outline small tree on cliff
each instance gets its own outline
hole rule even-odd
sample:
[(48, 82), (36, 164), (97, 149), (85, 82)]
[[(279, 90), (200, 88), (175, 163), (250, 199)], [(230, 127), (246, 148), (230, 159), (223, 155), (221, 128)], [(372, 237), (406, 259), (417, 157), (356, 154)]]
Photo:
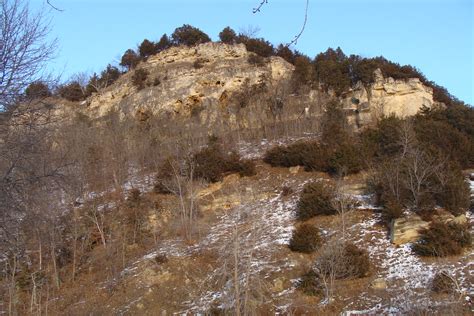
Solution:
[(127, 70), (129, 70), (135, 68), (138, 64), (140, 60), (140, 59), (134, 50), (130, 49), (128, 49), (124, 54), (121, 59), (120, 65), (127, 68)]
[(205, 33), (199, 29), (190, 25), (186, 24), (178, 28), (176, 28), (172, 35), (172, 40), (175, 45), (181, 45), (192, 46), (203, 43), (210, 42), (211, 40), (209, 36)]
[(227, 26), (219, 33), (219, 37), (222, 43), (230, 44), (234, 44), (235, 43), (237, 39), (237, 35), (233, 29), (228, 26)]
[(167, 34), (163, 34), (159, 41), (156, 44), (156, 48), (157, 52), (160, 52), (172, 46), (172, 44)]
[(147, 39), (146, 39), (140, 44), (139, 49), (139, 54), (142, 59), (145, 59), (152, 55), (156, 54), (158, 52), (155, 44)]

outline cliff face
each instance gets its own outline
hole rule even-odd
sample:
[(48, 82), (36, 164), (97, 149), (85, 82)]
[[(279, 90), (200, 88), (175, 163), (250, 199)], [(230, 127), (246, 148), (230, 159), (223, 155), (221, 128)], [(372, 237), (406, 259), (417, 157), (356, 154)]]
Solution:
[[(279, 57), (270, 57), (258, 65), (248, 62), (250, 54), (243, 44), (233, 45), (207, 43), (194, 47), (174, 47), (149, 58), (145, 63), (140, 64), (137, 68), (145, 68), (149, 73), (147, 81), (149, 86), (139, 91), (131, 84), (131, 73), (126, 74), (115, 84), (103, 93), (92, 96), (85, 113), (91, 116), (100, 117), (113, 108), (125, 115), (144, 117), (151, 115), (158, 115), (174, 118), (193, 118), (205, 125), (215, 124), (219, 120), (225, 119), (227, 123), (233, 126), (240, 124), (249, 127), (271, 119), (273, 116), (267, 102), (270, 97), (283, 98), (287, 96), (283, 83), (289, 81), (294, 67)], [(250, 97), (249, 102), (245, 102), (245, 97)]]
[(360, 82), (344, 95), (342, 101), (345, 109), (352, 113), (351, 118), (360, 126), (369, 124), (377, 118), (382, 116), (395, 115), (399, 117), (405, 117), (414, 115), (424, 106), (431, 108), (434, 104), (432, 88), (423, 85), (418, 78), (413, 78), (406, 80), (395, 80), (392, 78), (384, 78), (379, 68), (374, 73), (375, 82), (366, 87)]
[[(224, 124), (232, 128), (255, 128), (269, 123), (293, 121), (302, 118), (315, 119), (320, 116), (329, 95), (319, 90), (312, 90), (296, 95), (291, 93), (290, 80), (294, 67), (281, 58), (277, 57), (265, 58), (256, 63), (251, 61), (254, 54), (247, 51), (243, 44), (231, 45), (216, 43), (207, 43), (192, 47), (174, 47), (153, 56), (137, 67), (146, 69), (149, 73), (145, 89), (137, 90), (131, 83), (133, 71), (124, 75), (113, 85), (100, 93), (94, 94), (81, 111), (88, 116), (97, 118), (104, 115), (111, 110), (116, 110), (123, 116), (133, 116), (143, 120), (152, 115), (175, 119), (190, 118), (204, 126)], [(375, 82), (367, 87), (359, 83), (341, 97), (342, 102), (349, 115), (350, 120), (359, 127), (367, 125), (382, 115), (394, 114), (402, 117), (416, 114), (422, 106), (432, 107), (433, 103), (432, 89), (423, 85), (418, 79), (398, 80), (383, 77), (381, 71), (377, 69), (374, 73)]]

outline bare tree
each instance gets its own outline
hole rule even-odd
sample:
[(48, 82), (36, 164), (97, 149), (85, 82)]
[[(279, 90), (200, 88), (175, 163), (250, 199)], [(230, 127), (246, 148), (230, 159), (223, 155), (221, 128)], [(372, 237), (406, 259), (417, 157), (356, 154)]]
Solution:
[(185, 141), (184, 143), (177, 143), (170, 148), (171, 154), (163, 163), (160, 167), (159, 181), (164, 188), (178, 197), (179, 201), (179, 212), (184, 238), (189, 241), (192, 240), (194, 229), (194, 222), (196, 218), (198, 209), (197, 196), (199, 183), (195, 176), (195, 163), (191, 156), (193, 146), (187, 145)]
[(47, 37), (50, 31), (49, 23), (42, 12), (33, 15), (24, 1), (20, 0), (3, 0), (0, 5), (0, 24), (2, 35), (2, 41), (0, 47), (0, 109), (5, 110), (17, 102), (19, 96), (28, 85), (44, 76), (45, 72), (45, 64), (53, 58), (53, 53), (56, 48), (56, 40), (49, 41)]
[(413, 207), (418, 210), (423, 206), (423, 199), (428, 195), (434, 193), (436, 190), (430, 180), (430, 178), (436, 175), (443, 167), (445, 165), (445, 161), (440, 161), (428, 153), (417, 147), (414, 147), (410, 149), (405, 160), (407, 175), (404, 180), (404, 184), (410, 194)]
[(333, 206), (337, 211), (340, 216), (342, 227), (342, 239), (345, 240), (346, 226), (347, 215), (352, 211), (355, 203), (355, 201), (353, 197), (345, 192), (345, 189), (343, 185), (343, 175), (339, 175), (339, 176), (334, 187), (335, 191), (335, 195), (332, 201)]
[(334, 297), (336, 281), (337, 279), (344, 278), (353, 274), (356, 268), (352, 266), (350, 260), (347, 255), (345, 249), (346, 245), (343, 239), (341, 239), (336, 236), (321, 248), (319, 255), (314, 265), (314, 269), (318, 276), (323, 286), (325, 296), (325, 300), (323, 303), (327, 304), (332, 302)]

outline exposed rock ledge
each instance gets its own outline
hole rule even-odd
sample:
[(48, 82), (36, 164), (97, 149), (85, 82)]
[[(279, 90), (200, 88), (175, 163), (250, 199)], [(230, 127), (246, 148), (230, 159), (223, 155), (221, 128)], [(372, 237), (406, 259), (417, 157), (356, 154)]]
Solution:
[(352, 117), (357, 125), (367, 125), (383, 115), (388, 116), (393, 114), (399, 117), (405, 117), (414, 115), (424, 106), (430, 108), (435, 104), (433, 97), (433, 92), (432, 88), (426, 86), (417, 78), (411, 78), (407, 80), (395, 80), (392, 78), (384, 78), (380, 69), (377, 69), (374, 73), (374, 82), (366, 87), (360, 81), (348, 92), (344, 96), (343, 100), (344, 108), (355, 113)]
[[(122, 116), (132, 116), (142, 120), (154, 115), (176, 118), (183, 117), (192, 117), (203, 126), (213, 126), (220, 122), (233, 128), (237, 127), (254, 128), (277, 121), (282, 122), (295, 120), (302, 117), (303, 112), (306, 119), (317, 119), (331, 96), (319, 90), (312, 90), (300, 95), (291, 94), (288, 83), (295, 67), (280, 57), (267, 57), (262, 65), (250, 64), (248, 58), (252, 53), (247, 51), (244, 44), (230, 45), (219, 43), (206, 43), (193, 47), (173, 47), (151, 57), (145, 62), (140, 63), (138, 67), (148, 69), (147, 87), (139, 91), (131, 84), (132, 71), (122, 76), (117, 82), (100, 93), (94, 94), (82, 105), (73, 108), (92, 118), (102, 117), (112, 110), (118, 111)], [(432, 89), (423, 85), (418, 79), (398, 80), (384, 77), (378, 68), (374, 73), (374, 83), (365, 87), (360, 81), (349, 91), (344, 94), (341, 99), (352, 123), (358, 127), (368, 125), (382, 115), (394, 114), (403, 117), (416, 114), (423, 106), (431, 107), (434, 105)], [(261, 85), (267, 88), (265, 93), (258, 96), (253, 92), (249, 92), (249, 103), (244, 106), (234, 97), (248, 87), (255, 87)], [(277, 100), (281, 106), (276, 112), (268, 100)]]
[[(413, 242), (417, 241), (419, 237), (419, 230), (429, 227), (430, 223), (421, 219), (421, 217), (417, 215), (411, 215), (406, 217), (396, 219), (392, 221), (390, 232), (390, 238), (392, 243), (396, 245), (401, 245), (406, 243)], [(445, 222), (453, 222), (457, 224), (462, 224), (462, 225), (467, 223), (467, 217), (463, 214), (456, 217), (450, 214), (442, 214), (433, 217), (435, 218), (433, 219)]]

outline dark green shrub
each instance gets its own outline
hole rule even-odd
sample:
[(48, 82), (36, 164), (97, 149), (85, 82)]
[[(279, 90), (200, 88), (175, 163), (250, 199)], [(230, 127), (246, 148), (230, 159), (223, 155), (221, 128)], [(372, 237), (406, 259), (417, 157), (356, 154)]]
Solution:
[(375, 60), (371, 59), (363, 58), (360, 56), (354, 55), (349, 56), (349, 63), (352, 67), (351, 80), (353, 84), (361, 81), (366, 84), (374, 82), (374, 71), (379, 68), (379, 64)]
[(322, 138), (323, 144), (313, 141), (302, 141), (286, 146), (278, 146), (270, 149), (265, 153), (263, 161), (273, 166), (277, 166), (290, 167), (299, 165), (304, 166), (307, 171), (322, 171), (334, 174), (347, 174), (359, 172), (365, 166), (361, 150), (362, 146), (349, 134), (347, 120), (345, 115), (337, 102), (331, 102), (328, 106), (323, 121), (323, 133)]
[(304, 166), (306, 171), (316, 171), (325, 172), (329, 171), (329, 160), (331, 153), (330, 149), (326, 146), (321, 145), (315, 142), (309, 142), (308, 145), (302, 153), (303, 166)]
[(136, 67), (140, 61), (140, 58), (134, 50), (130, 49), (128, 49), (121, 58), (121, 60), (120, 65), (127, 68), (127, 71)]
[(299, 220), (306, 220), (315, 216), (322, 215), (332, 215), (336, 213), (336, 209), (334, 207), (332, 203), (334, 196), (334, 190), (332, 186), (328, 184), (321, 182), (313, 182), (305, 185), (301, 194), (300, 199), (297, 205), (296, 215)]
[(141, 193), (139, 189), (137, 188), (133, 188), (128, 192), (127, 201), (129, 201), (131, 203), (138, 203), (141, 197)]
[(194, 171), (196, 176), (210, 182), (214, 182), (221, 181), (225, 172), (227, 168), (226, 163), (226, 157), (219, 146), (208, 146), (193, 155), (193, 160), (195, 167)]
[(250, 38), (246, 36), (242, 35), (239, 35), (238, 39), (238, 42), (245, 44), (246, 48), (248, 52), (252, 52), (260, 56), (265, 57), (269, 57), (274, 55), (274, 49), (272, 44), (262, 38)]
[(139, 56), (143, 59), (145, 59), (154, 54), (158, 53), (158, 50), (156, 44), (152, 42), (147, 39), (145, 39), (139, 46), (138, 52), (139, 50)]
[(275, 55), (284, 59), (288, 62), (292, 64), (295, 64), (295, 59), (296, 57), (292, 50), (287, 46), (282, 44), (281, 44), (277, 47)]
[(181, 45), (192, 46), (208, 42), (212, 41), (211, 40), (208, 35), (199, 29), (190, 25), (186, 24), (182, 26), (177, 28), (176, 28), (171, 36), (173, 41), (174, 45)]
[(313, 74), (313, 66), (309, 57), (305, 56), (296, 56), (294, 60), (295, 69), (292, 75), (292, 79), (294, 87), (292, 88), (297, 92), (299, 85), (308, 85), (312, 82)]
[(292, 167), (293, 166), (306, 166), (308, 160), (308, 169), (317, 169), (315, 168), (310, 168), (314, 165), (311, 164), (314, 158), (312, 157), (315, 153), (319, 157), (319, 144), (314, 141), (302, 141), (286, 146), (276, 146), (266, 151), (263, 160), (272, 166)]
[(326, 90), (333, 89), (335, 93), (339, 96), (351, 86), (351, 81), (349, 73), (350, 70), (347, 58), (340, 48), (334, 50), (330, 48), (325, 52), (317, 55), (314, 61), (315, 76), (316, 80), (323, 84)]
[(27, 87), (25, 91), (25, 95), (27, 99), (34, 99), (50, 97), (52, 94), (47, 84), (41, 81), (37, 81), (32, 83)]
[(472, 239), (468, 225), (461, 225), (450, 222), (451, 223), (445, 223), (437, 221), (430, 224), (429, 229), (422, 229), (420, 232), (420, 239), (412, 247), (413, 251), (419, 255), (424, 256), (432, 256), (443, 257), (451, 255), (458, 255), (462, 253), (463, 248), (471, 245), (471, 239)]
[(113, 66), (109, 64), (105, 69), (101, 72), (100, 77), (95, 73), (91, 76), (87, 85), (85, 95), (89, 96), (93, 93), (98, 92), (99, 90), (107, 87), (114, 83), (122, 74), (118, 68)]
[(290, 187), (286, 185), (282, 187), (281, 195), (284, 197), (286, 197), (294, 193), (293, 189)]
[(102, 83), (103, 86), (109, 86), (115, 82), (121, 75), (122, 74), (118, 68), (109, 64), (110, 65), (107, 65), (106, 69), (101, 72), (100, 79)]
[(435, 155), (440, 153), (451, 161), (455, 161), (460, 164), (463, 168), (469, 168), (470, 166), (474, 166), (474, 138), (460, 131), (445, 121), (437, 121), (423, 117), (419, 117), (416, 121), (415, 128), (417, 139), (427, 150), (431, 150)]
[(394, 219), (395, 219), (399, 218), (403, 216), (404, 210), (402, 206), (393, 198), (389, 198), (384, 204), (384, 206), (382, 210), (382, 218), (385, 223), (388, 224)]
[(100, 84), (100, 78), (96, 75), (98, 74), (94, 73), (89, 80), (88, 84), (86, 86), (85, 91), (85, 95), (88, 97), (92, 95), (94, 93), (99, 91), (101, 87)]
[(452, 276), (446, 271), (441, 271), (437, 273), (436, 273), (432, 281), (431, 287), (432, 291), (436, 292), (437, 293), (445, 293), (449, 294), (454, 292), (456, 288), (456, 285), (454, 280)]
[(352, 243), (339, 241), (333, 241), (325, 245), (324, 245), (319, 256), (316, 260), (315, 265), (316, 271), (321, 275), (334, 275), (336, 279), (358, 278), (367, 276), (370, 269), (370, 260), (367, 251), (359, 248)]
[(237, 153), (225, 154), (222, 149), (217, 143), (213, 143), (194, 154), (191, 161), (194, 163), (194, 168), (195, 176), (210, 182), (214, 182), (221, 181), (226, 174), (231, 173), (239, 173), (240, 176), (252, 176), (256, 174), (255, 165), (253, 161), (241, 159)]
[(169, 261), (166, 255), (164, 254), (159, 254), (154, 257), (155, 264), (156, 262), (159, 266), (160, 265), (167, 263)]
[(326, 106), (325, 111), (321, 120), (322, 122), (322, 143), (333, 148), (341, 145), (347, 143), (352, 143), (353, 141), (350, 134), (349, 124), (347, 120), (347, 117), (342, 108), (342, 105), (336, 100), (331, 100)]
[(468, 106), (457, 104), (458, 105), (453, 105), (446, 108), (435, 108), (425, 111), (424, 115), (428, 118), (433, 120), (446, 122), (464, 134), (470, 137), (474, 137), (474, 108)]
[(172, 193), (169, 189), (164, 183), (162, 179), (157, 179), (153, 187), (153, 192), (159, 194), (170, 194)]
[(324, 289), (319, 275), (312, 269), (311, 269), (301, 277), (297, 284), (297, 288), (307, 295), (314, 296), (322, 295), (323, 293), (323, 289)]
[(357, 144), (345, 143), (341, 143), (340, 145), (336, 146), (332, 152), (328, 155), (327, 164), (327, 171), (332, 174), (350, 174), (359, 172), (363, 169), (363, 165), (362, 156), (360, 152), (360, 148)]
[(344, 249), (344, 257), (346, 258), (347, 262), (346, 268), (346, 272), (341, 271), (343, 276), (347, 278), (348, 277), (362, 277), (367, 276), (370, 268), (370, 260), (368, 254), (368, 252), (364, 249), (359, 248), (355, 245), (351, 243), (346, 243)]
[(68, 84), (63, 85), (58, 88), (58, 93), (61, 97), (70, 101), (74, 101), (75, 102), (79, 101), (84, 100), (85, 96), (83, 92), (83, 88), (82, 87), (78, 82), (75, 81)]
[(269, 164), (274, 167), (280, 166), (285, 167), (290, 167), (294, 166), (303, 165), (303, 157), (301, 152), (292, 149), (296, 147), (284, 146), (275, 146), (266, 151), (263, 160), (264, 162)]
[(364, 145), (364, 150), (371, 152), (371, 156), (378, 158), (392, 157), (402, 151), (401, 142), (402, 120), (392, 115), (393, 116), (384, 117), (377, 122), (376, 128), (366, 130), (362, 132), (361, 137), (362, 142)]
[(296, 228), (293, 232), (292, 236), (289, 243), (289, 248), (293, 251), (305, 253), (310, 253), (315, 251), (319, 246), (321, 242), (320, 234), (318, 228), (313, 225), (309, 224), (302, 224)]
[(235, 31), (228, 26), (224, 28), (219, 34), (220, 41), (223, 43), (229, 44), (233, 44), (236, 42), (237, 38)]
[(167, 34), (163, 34), (159, 41), (156, 44), (156, 51), (159, 52), (160, 52), (172, 46), (172, 44)]
[(255, 175), (256, 173), (255, 163), (253, 161), (249, 160), (241, 159), (239, 155), (238, 154), (234, 152), (229, 155), (226, 159), (225, 166), (226, 164), (226, 172), (235, 172), (239, 173), (240, 176), (247, 176), (247, 177)]
[(450, 166), (441, 171), (440, 174), (444, 179), (436, 183), (438, 189), (435, 198), (437, 203), (455, 216), (463, 214), (469, 209), (470, 203), (470, 194), (471, 196), (470, 188), (461, 170), (453, 166)]
[(136, 90), (141, 90), (145, 87), (147, 78), (149, 73), (146, 69), (140, 68), (135, 71), (131, 79), (132, 80), (132, 84), (138, 89)]
[(174, 181), (174, 177), (178, 175), (174, 174), (176, 170), (175, 166), (173, 163), (173, 158), (167, 158), (162, 161), (159, 166), (157, 172), (156, 180), (153, 188), (153, 192), (159, 194), (169, 194), (174, 193), (170, 190)]

